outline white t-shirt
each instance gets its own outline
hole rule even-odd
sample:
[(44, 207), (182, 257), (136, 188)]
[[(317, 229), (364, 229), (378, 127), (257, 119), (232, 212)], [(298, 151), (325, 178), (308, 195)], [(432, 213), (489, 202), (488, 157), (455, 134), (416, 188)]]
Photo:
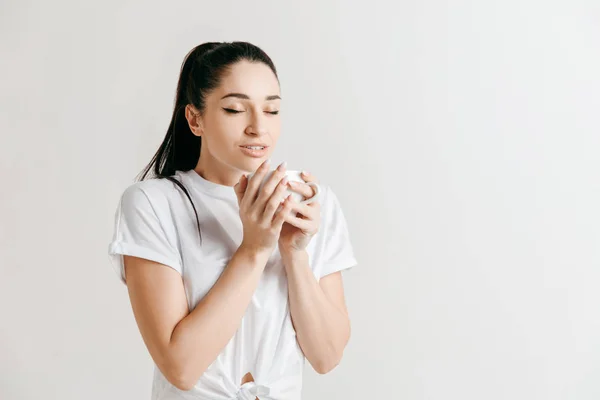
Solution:
[[(177, 171), (173, 177), (180, 180), (189, 192), (198, 213), (202, 241), (201, 246), (196, 217), (186, 194), (174, 183), (166, 179), (150, 179), (132, 184), (123, 193), (115, 214), (114, 237), (108, 248), (111, 263), (124, 284), (123, 254), (157, 261), (181, 273), (190, 313), (212, 287), (241, 243), (243, 236), (243, 229), (234, 188), (206, 180), (192, 169), (186, 172)], [(169, 383), (155, 364), (151, 400), (209, 400), (255, 399), (288, 400), (301, 399), (302, 375), (305, 358), (298, 344), (289, 309), (287, 278), (279, 251), (276, 247), (268, 261), (239, 328), (223, 350), (200, 378), (193, 389), (184, 392)], [(327, 185), (320, 183), (321, 226), (308, 245), (309, 265), (317, 279), (334, 272), (350, 268), (357, 264), (350, 241), (345, 219), (336, 195)], [(241, 385), (243, 376), (250, 371), (255, 381)]]

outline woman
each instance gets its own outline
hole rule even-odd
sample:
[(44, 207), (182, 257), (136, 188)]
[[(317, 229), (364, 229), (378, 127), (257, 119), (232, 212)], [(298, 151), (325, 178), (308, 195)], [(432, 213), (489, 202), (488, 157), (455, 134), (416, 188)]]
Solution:
[[(276, 69), (271, 60), (262, 50), (248, 42), (208, 43), (197, 46), (186, 56), (181, 69), (172, 119), (164, 141), (141, 177), (124, 191), (115, 215), (115, 230), (109, 253), (120, 278), (127, 286), (135, 318), (143, 339), (155, 364), (152, 392), (152, 400), (183, 399), (300, 399), (305, 357), (317, 372), (326, 373), (338, 364), (350, 335), (350, 323), (345, 303), (341, 271), (356, 265), (342, 209), (332, 189), (320, 183), (318, 201), (301, 204), (285, 194), (288, 188), (308, 199), (314, 196), (310, 175), (302, 175), (305, 182), (287, 183), (285, 164), (280, 165), (260, 189), (259, 185), (270, 169), (268, 161), (280, 135), (280, 89)], [(155, 179), (144, 180), (151, 168)], [(265, 146), (253, 150), (247, 146)], [(250, 180), (245, 175), (256, 172)]]

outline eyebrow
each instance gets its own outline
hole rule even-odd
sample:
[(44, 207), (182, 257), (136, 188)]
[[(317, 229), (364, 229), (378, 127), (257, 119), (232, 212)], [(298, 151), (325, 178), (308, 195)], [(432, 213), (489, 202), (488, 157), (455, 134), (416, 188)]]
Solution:
[[(248, 100), (250, 99), (248, 95), (240, 93), (229, 93), (221, 98), (221, 100), (229, 97), (233, 97), (242, 99), (246, 99)], [(269, 101), (270, 100), (280, 99), (282, 98), (278, 95), (271, 95), (265, 97), (265, 100)]]

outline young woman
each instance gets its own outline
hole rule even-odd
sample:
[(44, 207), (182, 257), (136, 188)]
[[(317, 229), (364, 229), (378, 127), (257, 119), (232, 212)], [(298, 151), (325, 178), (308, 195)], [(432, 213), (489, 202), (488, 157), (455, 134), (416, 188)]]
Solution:
[[(268, 162), (280, 135), (280, 88), (276, 70), (270, 58), (259, 47), (243, 42), (207, 43), (197, 46), (186, 56), (181, 69), (172, 119), (164, 141), (138, 181), (127, 187), (121, 197), (115, 216), (115, 229), (109, 252), (114, 267), (128, 290), (135, 319), (155, 365), (152, 390), (152, 400), (300, 399), (305, 358), (318, 373), (325, 374), (339, 363), (350, 335), (350, 323), (345, 303), (341, 272), (356, 264), (344, 216), (337, 198), (329, 186), (318, 184), (321, 189), (314, 201), (303, 204), (284, 194), (289, 189), (310, 200), (315, 193), (308, 183), (315, 179), (304, 173), (303, 182), (289, 183), (285, 176), (286, 164), (271, 168)], [(152, 168), (154, 179), (144, 179)], [(274, 173), (259, 187), (272, 168)], [(246, 175), (256, 172), (249, 180)]]

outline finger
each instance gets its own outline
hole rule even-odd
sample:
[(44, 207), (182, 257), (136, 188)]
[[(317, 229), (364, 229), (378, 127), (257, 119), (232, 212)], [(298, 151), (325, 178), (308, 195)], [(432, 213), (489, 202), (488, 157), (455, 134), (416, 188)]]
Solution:
[(291, 194), (285, 198), (285, 199), (282, 204), (282, 206), (280, 210), (275, 212), (275, 215), (273, 221), (272, 226), (278, 228), (279, 230), (285, 221), (286, 216), (290, 213), (291, 209)]
[(319, 207), (318, 202), (316, 202), (305, 204), (298, 203), (291, 199), (291, 210), (294, 217), (298, 213), (306, 219), (311, 220), (316, 220), (319, 213)]
[(267, 203), (272, 196), (274, 191), (281, 181), (285, 176), (286, 162), (282, 162), (275, 170), (264, 184), (262, 188), (259, 191), (258, 196), (255, 202), (255, 206), (261, 215), (264, 213), (265, 207)]
[(301, 174), (301, 176), (305, 182), (314, 182), (316, 183), (317, 181), (315, 176), (306, 171), (302, 171)]
[(289, 214), (285, 214), (285, 222), (286, 222), (300, 229), (306, 233), (311, 234), (316, 233), (317, 227), (313, 220), (299, 218), (294, 215), (295, 213), (293, 212)]
[(238, 204), (242, 202), (241, 201), (244, 195), (245, 190), (247, 186), (247, 182), (248, 180), (246, 174), (242, 174), (239, 181), (234, 186), (234, 190), (236, 194), (238, 200)]
[(244, 201), (249, 203), (250, 205), (254, 203), (259, 187), (262, 182), (264, 177), (268, 171), (270, 166), (270, 159), (264, 161), (248, 181), (244, 196)]
[(289, 184), (291, 190), (300, 194), (304, 197), (307, 198), (313, 197), (314, 193), (314, 188), (309, 185), (305, 183), (293, 181), (290, 181)]
[(262, 215), (263, 221), (272, 221), (276, 211), (283, 202), (287, 196), (285, 195), (287, 191), (287, 176), (284, 176), (281, 180), (266, 204), (264, 212)]

